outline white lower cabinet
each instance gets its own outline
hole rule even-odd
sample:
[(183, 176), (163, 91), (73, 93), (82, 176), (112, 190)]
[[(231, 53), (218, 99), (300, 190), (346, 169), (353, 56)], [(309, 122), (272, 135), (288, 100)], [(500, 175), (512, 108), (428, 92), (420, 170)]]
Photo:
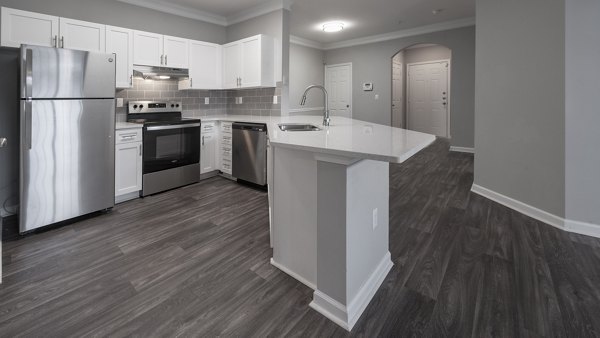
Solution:
[(230, 175), (232, 174), (232, 122), (225, 122), (224, 120), (221, 124), (220, 134), (219, 147), (220, 170), (224, 173)]
[(142, 129), (127, 129), (117, 130), (116, 135), (115, 164), (115, 202), (118, 203), (139, 197), (139, 192), (142, 188), (142, 167), (143, 163), (142, 158), (143, 149), (142, 142)]
[(217, 133), (216, 122), (202, 122), (201, 141), (201, 149), (200, 158), (201, 174), (205, 174), (213, 172), (218, 170), (217, 153)]

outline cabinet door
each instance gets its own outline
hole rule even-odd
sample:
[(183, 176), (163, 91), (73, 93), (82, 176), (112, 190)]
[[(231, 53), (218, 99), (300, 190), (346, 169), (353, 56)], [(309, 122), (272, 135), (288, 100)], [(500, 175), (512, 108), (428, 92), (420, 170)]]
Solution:
[(116, 88), (132, 88), (133, 59), (133, 30), (110, 26), (107, 26), (106, 31), (106, 52), (116, 54)]
[(5, 47), (13, 47), (18, 48), (22, 44), (36, 45), (50, 47), (56, 47), (57, 45), (59, 26), (59, 17), (12, 9), (3, 7), (1, 10), (1, 29), (0, 44)]
[(118, 196), (138, 191), (142, 189), (142, 142), (137, 142), (133, 143), (116, 144), (115, 161), (115, 196)]
[(197, 41), (190, 41), (190, 58), (189, 63), (190, 85), (190, 89), (221, 89), (222, 87), (221, 79), (222, 73), (222, 48), (220, 45)]
[(164, 61), (163, 44), (163, 35), (139, 31), (134, 31), (134, 64), (138, 65), (153, 66), (163, 66)]
[(208, 173), (217, 170), (216, 151), (216, 137), (215, 133), (208, 133), (202, 134), (201, 147), (201, 174)]
[(242, 71), (240, 75), (241, 79), (241, 87), (257, 87), (261, 85), (261, 56), (261, 40), (259, 36), (251, 38), (241, 41), (242, 51)]
[(63, 48), (82, 50), (97, 52), (105, 52), (105, 38), (106, 26), (100, 24), (64, 18), (60, 18), (60, 37), (59, 46)]
[(164, 65), (168, 67), (177, 68), (182, 68), (186, 69), (189, 68), (189, 40), (175, 37), (164, 36)]
[(241, 62), (242, 58), (241, 53), (242, 53), (241, 44), (237, 43), (234, 43), (223, 46), (223, 87), (227, 89), (238, 88), (239, 84), (238, 80), (240, 76)]

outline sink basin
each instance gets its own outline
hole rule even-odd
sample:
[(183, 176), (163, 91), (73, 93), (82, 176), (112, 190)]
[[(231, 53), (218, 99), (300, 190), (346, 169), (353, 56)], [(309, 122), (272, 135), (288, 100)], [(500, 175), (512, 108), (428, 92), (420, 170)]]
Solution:
[(284, 124), (279, 124), (279, 128), (283, 131), (317, 131), (322, 130), (319, 128), (311, 124), (290, 123), (286, 123)]

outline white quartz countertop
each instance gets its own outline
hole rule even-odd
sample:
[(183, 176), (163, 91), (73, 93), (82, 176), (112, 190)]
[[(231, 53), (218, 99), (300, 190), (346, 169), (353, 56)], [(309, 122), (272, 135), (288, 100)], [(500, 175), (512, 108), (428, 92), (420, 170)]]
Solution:
[[(418, 132), (386, 126), (358, 120), (333, 116), (329, 127), (322, 127), (322, 116), (261, 117), (242, 115), (221, 115), (217, 116), (202, 117), (201, 121), (221, 121), (267, 123), (270, 142), (274, 147), (284, 147), (340, 156), (381, 161), (395, 163), (401, 163), (429, 145), (435, 140), (435, 136)], [(283, 132), (277, 126), (281, 123), (305, 123), (312, 124), (320, 128), (320, 131)]]
[(116, 130), (125, 129), (139, 128), (139, 129), (143, 128), (143, 125), (138, 123), (120, 122), (116, 122), (116, 126), (115, 128)]

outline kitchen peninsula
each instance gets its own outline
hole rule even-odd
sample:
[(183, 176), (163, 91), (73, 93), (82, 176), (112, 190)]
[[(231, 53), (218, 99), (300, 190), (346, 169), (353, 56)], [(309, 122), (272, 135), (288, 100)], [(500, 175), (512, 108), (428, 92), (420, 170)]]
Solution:
[[(271, 235), (273, 250), (272, 264), (315, 290), (311, 307), (346, 329), (351, 330), (392, 267), (389, 250), (389, 163), (401, 163), (433, 142), (436, 136), (340, 117), (333, 117), (330, 127), (321, 126), (322, 117), (312, 116), (280, 117), (255, 117), (231, 115), (203, 118), (203, 121), (212, 120), (266, 123), (268, 127), (270, 145), (268, 158), (269, 202), (271, 217)], [(321, 129), (318, 131), (282, 131), (278, 125), (286, 123), (308, 123)]]

